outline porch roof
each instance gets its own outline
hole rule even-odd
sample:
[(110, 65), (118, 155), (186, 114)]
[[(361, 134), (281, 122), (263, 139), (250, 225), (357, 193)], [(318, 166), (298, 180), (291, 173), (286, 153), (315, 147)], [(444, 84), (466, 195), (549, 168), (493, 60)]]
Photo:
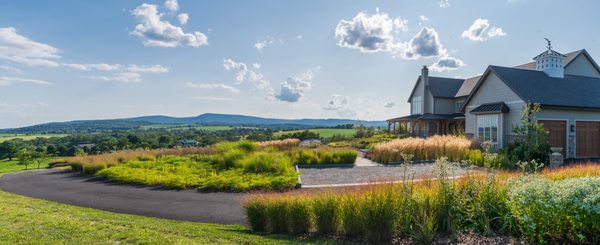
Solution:
[(435, 114), (427, 113), (425, 114), (417, 114), (400, 117), (386, 120), (389, 123), (393, 122), (408, 121), (429, 120), (464, 120), (465, 115), (461, 113), (445, 114)]
[(497, 102), (495, 103), (489, 103), (483, 104), (474, 109), (470, 111), (470, 113), (477, 114), (483, 114), (504, 113), (508, 113), (509, 111), (509, 107), (503, 102)]

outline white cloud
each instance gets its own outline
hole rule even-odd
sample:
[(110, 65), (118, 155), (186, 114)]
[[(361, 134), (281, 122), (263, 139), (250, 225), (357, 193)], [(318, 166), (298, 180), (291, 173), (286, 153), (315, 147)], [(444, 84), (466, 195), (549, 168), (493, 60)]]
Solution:
[(5, 28), (0, 28), (0, 59), (3, 59), (31, 66), (39, 66), (56, 67), (60, 65), (56, 60), (60, 58), (58, 54), (59, 50), (56, 48), (46, 44), (34, 41), (22, 35), (18, 34), (16, 29), (12, 27), (7, 27)]
[(395, 103), (390, 101), (391, 102), (386, 102), (384, 105), (385, 108), (391, 108), (395, 106)]
[(467, 30), (463, 31), (461, 37), (469, 39), (473, 41), (485, 41), (497, 37), (504, 36), (507, 34), (499, 27), (490, 27), (489, 20), (485, 19), (477, 18), (473, 23)]
[(437, 72), (441, 72), (449, 70), (455, 70), (460, 68), (464, 66), (465, 65), (463, 61), (454, 57), (446, 56), (447, 57), (442, 57), (438, 59), (435, 63), (431, 65), (430, 69)]
[(94, 76), (90, 77), (90, 78), (98, 80), (109, 81), (113, 81), (127, 83), (137, 83), (142, 81), (141, 78), (141, 74), (133, 72), (119, 72), (121, 73), (116, 73), (111, 76)]
[(420, 15), (419, 18), (420, 21), (424, 22), (429, 21), (429, 18), (428, 17), (424, 15)]
[(438, 33), (433, 28), (423, 27), (408, 43), (401, 45), (403, 48), (399, 49), (400, 56), (406, 59), (412, 59), (427, 58), (439, 56), (447, 56), (447, 50), (443, 46), (440, 41)]
[(175, 12), (179, 10), (179, 5), (177, 0), (166, 0), (164, 4), (165, 8), (169, 10), (170, 11)]
[(187, 82), (186, 85), (191, 88), (203, 89), (210, 90), (223, 90), (235, 93), (239, 93), (241, 91), (240, 90), (234, 87), (224, 84), (219, 84), (215, 83), (209, 84), (202, 84)]
[(50, 85), (51, 83), (47, 81), (43, 80), (33, 79), (24, 78), (14, 77), (0, 77), (0, 86), (8, 86), (14, 83), (28, 83), (40, 85)]
[(236, 80), (238, 84), (240, 84), (247, 81), (253, 83), (256, 88), (269, 91), (271, 89), (270, 82), (264, 78), (262, 74), (256, 71), (256, 70), (260, 68), (260, 64), (255, 63), (251, 66), (254, 68), (250, 69), (246, 64), (241, 62), (237, 62), (231, 59), (224, 59), (223, 67), (227, 71), (232, 71), (236, 73)]
[(166, 20), (162, 20), (163, 14), (158, 12), (157, 5), (149, 4), (144, 3), (136, 8), (131, 13), (139, 23), (131, 34), (143, 38), (143, 43), (147, 46), (170, 47), (186, 46), (197, 47), (208, 44), (208, 39), (206, 35), (200, 32), (191, 32), (187, 33), (180, 27), (175, 26)]
[(440, 0), (439, 5), (439, 7), (444, 8), (450, 7), (450, 3), (449, 0)]
[(138, 65), (132, 64), (134, 65), (129, 65), (125, 70), (129, 72), (142, 73), (165, 73), (169, 72), (169, 69), (163, 66), (159, 65), (146, 66), (142, 65)]
[(314, 78), (314, 73), (310, 70), (297, 77), (288, 77), (285, 81), (281, 83), (281, 88), (279, 93), (274, 96), (278, 100), (286, 102), (296, 102), (300, 100), (307, 92), (311, 90), (312, 86), (312, 81)]
[(339, 110), (345, 108), (347, 108), (349, 104), (349, 100), (348, 96), (336, 95), (332, 95), (323, 108), (325, 110)]
[(185, 23), (186, 25), (189, 19), (189, 15), (186, 13), (182, 13), (178, 15), (177, 14), (177, 18), (180, 24), (184, 25)]
[(360, 12), (350, 21), (344, 20), (340, 20), (335, 30), (335, 35), (338, 39), (337, 45), (341, 47), (356, 49), (366, 53), (379, 52), (387, 52), (395, 49), (396, 42), (395, 44), (393, 33), (396, 31), (406, 31), (407, 29), (406, 21), (399, 18), (393, 19), (386, 13), (377, 13), (373, 15), (369, 15), (365, 12)]
[(301, 34), (297, 35), (296, 37), (298, 40), (303, 39), (303, 35), (299, 35)]
[(69, 63), (65, 63), (61, 65), (71, 68), (84, 71), (94, 70), (105, 71), (111, 71), (118, 70), (122, 68), (122, 65), (118, 64), (107, 64), (103, 63), (91, 64), (83, 64)]
[(219, 97), (200, 96), (199, 96), (195, 97), (192, 97), (192, 99), (200, 100), (213, 101), (238, 101), (238, 100), (233, 98)]
[(20, 74), (23, 72), (19, 69), (8, 66), (2, 65), (0, 65), (0, 70), (4, 70), (6, 71), (15, 73)]
[(262, 40), (255, 43), (254, 46), (257, 50), (261, 50), (276, 43), (280, 43), (284, 42), (280, 39), (274, 38), (269, 36), (264, 40)]

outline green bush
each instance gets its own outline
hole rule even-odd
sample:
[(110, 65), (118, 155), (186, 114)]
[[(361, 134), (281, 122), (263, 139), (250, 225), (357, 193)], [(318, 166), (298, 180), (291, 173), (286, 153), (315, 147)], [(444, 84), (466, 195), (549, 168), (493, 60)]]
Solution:
[(557, 242), (598, 244), (600, 240), (600, 197), (600, 177), (589, 177), (560, 180), (552, 180), (536, 177), (526, 177), (512, 181), (509, 185), (509, 198), (511, 210), (519, 225), (520, 232), (531, 241), (538, 243)]
[(286, 155), (278, 153), (257, 152), (247, 156), (246, 158), (242, 159), (240, 163), (243, 167), (246, 173), (283, 173), (293, 171), (292, 166), (290, 160)]
[(315, 199), (314, 203), (314, 207), (315, 225), (317, 232), (321, 234), (335, 234), (341, 226), (341, 209), (340, 205), (334, 197), (330, 196), (323, 196)]
[(363, 211), (362, 204), (362, 200), (359, 196), (355, 195), (349, 195), (342, 197), (341, 202), (342, 210), (342, 224), (344, 232), (347, 236), (361, 238), (366, 234), (364, 221), (365, 215), (361, 212)]
[(387, 191), (383, 191), (375, 192), (371, 195), (365, 196), (365, 200), (361, 203), (362, 213), (364, 216), (364, 225), (367, 241), (374, 243), (388, 243), (396, 235), (397, 231), (398, 211), (397, 194), (392, 191)]
[(323, 148), (315, 149), (297, 148), (287, 153), (290, 158), (293, 164), (304, 165), (310, 165), (333, 164), (351, 164), (355, 162), (358, 155), (356, 151), (349, 149), (337, 149)]
[(104, 164), (89, 164), (82, 166), (81, 170), (83, 174), (94, 174), (101, 170), (106, 168), (107, 166)]
[(276, 200), (269, 200), (266, 212), (267, 214), (269, 226), (269, 231), (272, 233), (285, 233), (289, 232), (288, 221), (289, 217), (287, 216), (289, 213), (288, 208), (289, 210), (289, 203), (284, 200), (274, 199)]

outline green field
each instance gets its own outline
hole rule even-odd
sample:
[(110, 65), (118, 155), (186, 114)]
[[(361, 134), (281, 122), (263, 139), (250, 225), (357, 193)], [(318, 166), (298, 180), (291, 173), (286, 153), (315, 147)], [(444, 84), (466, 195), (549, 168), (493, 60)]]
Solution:
[(0, 133), (0, 143), (9, 140), (19, 138), (25, 140), (31, 140), (39, 137), (44, 138), (59, 137), (63, 137), (68, 135), (66, 134), (6, 134)]
[(212, 126), (193, 124), (153, 124), (151, 125), (147, 125), (141, 126), (141, 129), (161, 129), (172, 130), (193, 129), (199, 130), (214, 131), (221, 131), (230, 130), (234, 128), (230, 126)]
[[(330, 138), (334, 135), (340, 135), (346, 137), (352, 137), (355, 133), (355, 129), (340, 129), (330, 128), (326, 128), (324, 129), (306, 129), (309, 131), (316, 133), (317, 133), (323, 138)], [(274, 136), (279, 136), (283, 134), (290, 134), (292, 133), (305, 131), (307, 130), (295, 130), (293, 131), (283, 131), (275, 133)]]
[[(10, 161), (7, 159), (2, 159), (4, 160), (0, 160), (0, 174), (5, 173), (18, 171), (25, 170), (25, 166), (23, 165), (19, 165), (17, 164), (17, 160), (13, 159), (14, 160)], [(44, 168), (48, 167), (49, 162), (60, 158), (53, 158), (49, 158), (42, 162), (41, 163), (39, 167)], [(28, 164), (28, 169), (35, 169), (38, 167), (37, 164), (30, 164), (29, 166)]]

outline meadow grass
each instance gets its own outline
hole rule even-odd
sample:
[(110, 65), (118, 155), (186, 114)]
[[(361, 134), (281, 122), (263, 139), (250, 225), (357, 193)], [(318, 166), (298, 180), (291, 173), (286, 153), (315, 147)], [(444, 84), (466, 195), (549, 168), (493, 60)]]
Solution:
[[(0, 173), (5, 173), (19, 171), (24, 170), (26, 169), (25, 165), (19, 165), (17, 160), (14, 160), (10, 161), (7, 159), (3, 159), (5, 160), (0, 160)], [(60, 161), (62, 158), (53, 157), (51, 158), (47, 158), (40, 162), (39, 168), (46, 168), (50, 165), (49, 164), (56, 161)], [(30, 169), (37, 169), (39, 165), (35, 164), (29, 164), (27, 168)]]
[[(265, 219), (261, 220), (261, 227), (271, 227), (275, 221), (278, 227), (285, 224), (291, 228), (292, 222), (288, 208), (298, 201), (311, 206), (302, 209), (306, 216), (303, 220), (307, 222), (303, 234), (310, 233), (319, 234), (323, 236), (342, 235), (352, 239), (361, 239), (374, 243), (388, 243), (395, 237), (410, 238), (419, 243), (430, 243), (440, 236), (455, 238), (459, 232), (474, 232), (488, 236), (493, 235), (508, 235), (521, 237), (534, 243), (596, 243), (600, 241), (600, 225), (595, 221), (600, 220), (600, 197), (597, 192), (600, 188), (600, 165), (587, 164), (547, 170), (539, 174), (527, 175), (516, 172), (497, 172), (486, 175), (470, 175), (454, 180), (450, 178), (449, 169), (450, 164), (444, 158), (437, 161), (438, 170), (436, 178), (418, 182), (407, 181), (399, 184), (389, 184), (321, 191), (302, 191), (283, 194), (258, 194), (249, 198), (246, 208), (247, 217), (255, 217), (260, 213), (269, 212)], [(300, 229), (296, 228), (295, 232), (278, 230), (277, 233), (297, 233)]]
[(465, 152), (470, 149), (472, 144), (471, 140), (459, 136), (441, 135), (436, 135), (426, 139), (420, 138), (409, 138), (397, 139), (386, 142), (375, 144), (371, 153), (373, 160), (382, 163), (393, 163), (403, 161), (402, 154), (409, 154), (414, 156), (413, 160), (434, 160), (443, 157), (447, 157), (452, 161), (461, 161), (465, 156)]
[(274, 137), (278, 137), (284, 134), (290, 134), (297, 133), (305, 131), (309, 131), (314, 133), (318, 133), (321, 137), (327, 139), (327, 138), (331, 138), (335, 135), (343, 136), (348, 138), (353, 137), (357, 130), (353, 129), (341, 129), (329, 128), (325, 128), (323, 129), (312, 129), (300, 130), (286, 131), (282, 131), (274, 133)]

